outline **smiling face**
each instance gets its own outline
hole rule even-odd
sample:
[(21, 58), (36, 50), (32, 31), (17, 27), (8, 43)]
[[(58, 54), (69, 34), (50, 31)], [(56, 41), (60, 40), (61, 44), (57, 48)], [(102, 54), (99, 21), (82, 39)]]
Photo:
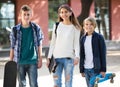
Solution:
[(32, 15), (31, 12), (32, 11), (21, 11), (21, 19), (23, 23), (29, 23)]
[(88, 18), (86, 19), (85, 19), (83, 23), (83, 27), (86, 33), (87, 31), (88, 35), (91, 35), (94, 31), (96, 27), (96, 21), (92, 18)]
[(65, 20), (70, 20), (70, 17), (72, 13), (66, 9), (65, 8), (61, 8), (59, 12), (59, 15), (62, 20), (63, 18), (63, 22)]
[(23, 5), (20, 10), (20, 12), (21, 20), (23, 25), (28, 25), (31, 19), (32, 15), (32, 9), (27, 5)]

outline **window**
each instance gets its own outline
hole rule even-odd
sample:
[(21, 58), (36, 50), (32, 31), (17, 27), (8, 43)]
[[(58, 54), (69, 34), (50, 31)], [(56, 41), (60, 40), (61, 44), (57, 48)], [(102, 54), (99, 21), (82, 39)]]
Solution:
[(9, 29), (15, 25), (15, 16), (14, 12), (15, 14), (14, 10), (15, 8), (13, 3), (9, 3), (9, 2), (6, 3), (2, 2), (1, 4), (0, 2), (0, 48), (4, 48), (9, 47), (10, 43), (9, 42), (9, 33), (10, 33)]
[(103, 1), (99, 0), (96, 0), (95, 3), (95, 8), (96, 20), (98, 24), (98, 32), (102, 34), (103, 34), (103, 35), (107, 41), (108, 40), (110, 39), (110, 27), (109, 23), (110, 25), (109, 20), (109, 2), (111, 1), (107, 0), (101, 0)]

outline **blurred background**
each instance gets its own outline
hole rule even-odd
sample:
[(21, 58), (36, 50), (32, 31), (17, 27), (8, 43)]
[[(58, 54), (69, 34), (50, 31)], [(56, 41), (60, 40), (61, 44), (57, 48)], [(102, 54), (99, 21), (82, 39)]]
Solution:
[[(43, 53), (42, 55), (44, 59), (45, 59), (45, 55), (48, 49), (51, 38), (51, 33), (53, 29), (53, 25), (57, 20), (57, 11), (58, 7), (62, 4), (69, 4), (71, 7), (75, 15), (78, 19), (80, 24), (82, 25), (82, 22), (86, 17), (91, 16), (95, 18), (97, 22), (98, 26), (96, 29), (97, 32), (102, 34), (104, 37), (106, 42), (107, 48), (107, 62), (108, 72), (115, 72), (116, 74), (115, 83), (109, 85), (109, 81), (102, 84), (101, 85), (100, 87), (119, 87), (120, 85), (119, 81), (120, 73), (120, 26), (120, 0), (0, 0), (0, 73), (1, 71), (0, 80), (0, 87), (2, 87), (4, 70), (4, 65), (9, 59), (9, 54), (10, 46), (9, 35), (12, 27), (19, 23), (20, 23), (20, 14), (19, 16), (20, 7), (25, 4), (29, 5), (32, 8), (33, 12), (32, 11), (33, 14), (32, 21), (40, 25), (45, 37), (43, 43)], [(43, 61), (43, 65), (42, 69), (39, 70), (39, 76), (40, 78), (38, 79), (40, 83), (41, 87), (43, 86), (44, 87), (53, 87), (52, 84), (53, 84), (51, 75), (50, 75), (46, 66), (45, 60), (44, 60)], [(75, 67), (75, 75), (73, 84), (74, 86), (75, 87), (81, 84), (84, 87), (86, 87), (85, 79), (81, 77), (79, 71), (78, 67), (79, 66)], [(44, 83), (48, 82), (45, 85)]]
[(112, 41), (117, 41), (117, 43), (120, 39), (120, 0), (0, 0), (0, 50), (7, 49), (9, 49), (10, 46), (9, 35), (11, 28), (20, 22), (20, 18), (19, 13), (20, 7), (25, 4), (29, 5), (32, 9), (33, 10), (33, 14), (32, 21), (39, 24), (41, 27), (45, 36), (45, 38), (43, 42), (43, 47), (45, 47), (49, 46), (49, 41), (50, 43), (52, 29), (53, 25), (57, 20), (57, 11), (58, 7), (62, 4), (69, 4), (71, 7), (75, 15), (78, 19), (80, 24), (82, 25), (82, 21), (87, 17), (90, 16), (95, 17), (96, 20), (98, 24), (98, 26), (96, 29), (96, 31), (102, 34), (107, 42)]

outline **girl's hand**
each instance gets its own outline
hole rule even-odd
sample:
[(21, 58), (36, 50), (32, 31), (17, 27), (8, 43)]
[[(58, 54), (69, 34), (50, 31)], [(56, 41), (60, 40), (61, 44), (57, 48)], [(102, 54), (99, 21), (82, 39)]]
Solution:
[(76, 57), (74, 60), (74, 65), (77, 65), (79, 62), (79, 58)]

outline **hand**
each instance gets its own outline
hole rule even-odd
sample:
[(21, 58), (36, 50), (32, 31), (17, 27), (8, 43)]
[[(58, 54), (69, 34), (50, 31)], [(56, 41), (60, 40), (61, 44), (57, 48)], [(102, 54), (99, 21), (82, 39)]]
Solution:
[(104, 79), (105, 76), (105, 72), (100, 72), (100, 73)]
[(74, 65), (77, 65), (79, 62), (79, 58), (77, 56), (74, 60)]
[(82, 75), (80, 76), (85, 77), (85, 74), (83, 73), (80, 74)]
[(13, 58), (8, 59), (11, 61), (13, 61)]
[(41, 68), (42, 66), (42, 58), (39, 58), (38, 63), (38, 68)]

